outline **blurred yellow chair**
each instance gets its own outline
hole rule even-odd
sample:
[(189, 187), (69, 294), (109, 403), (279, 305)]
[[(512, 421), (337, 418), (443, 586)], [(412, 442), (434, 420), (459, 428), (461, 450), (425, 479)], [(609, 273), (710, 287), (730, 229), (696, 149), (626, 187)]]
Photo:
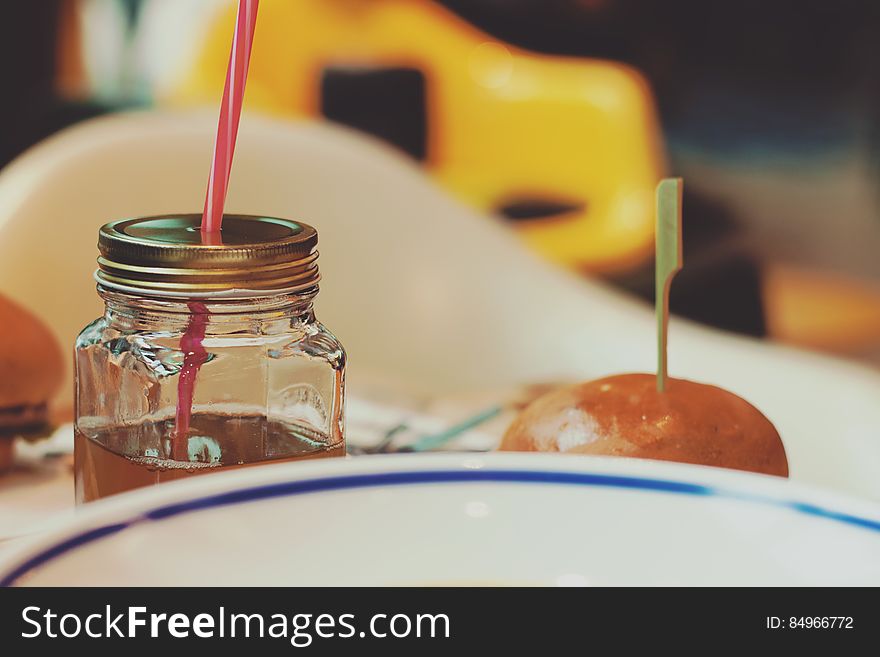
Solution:
[[(653, 235), (653, 188), (663, 171), (653, 99), (644, 79), (632, 69), (612, 62), (539, 55), (495, 40), (430, 0), (262, 0), (245, 104), (280, 116), (321, 116), (327, 70), (407, 69), (424, 75), (425, 165), (450, 191), (482, 211), (496, 211), (505, 206), (528, 213), (536, 206), (555, 206), (551, 219), (516, 222), (527, 241), (544, 254), (566, 266), (591, 271), (614, 271), (637, 264), (651, 255)], [(222, 90), (237, 2), (227, 1), (228, 8), (210, 29), (191, 70), (166, 101), (176, 104), (215, 103)]]

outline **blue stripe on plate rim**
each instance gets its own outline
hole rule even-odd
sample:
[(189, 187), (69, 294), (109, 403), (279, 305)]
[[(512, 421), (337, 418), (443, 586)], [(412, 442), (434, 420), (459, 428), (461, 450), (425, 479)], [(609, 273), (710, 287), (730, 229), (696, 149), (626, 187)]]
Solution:
[(880, 521), (848, 514), (810, 504), (760, 495), (751, 495), (731, 490), (691, 483), (641, 477), (579, 472), (488, 469), (484, 470), (442, 470), (408, 471), (336, 476), (267, 484), (202, 497), (158, 507), (125, 521), (93, 528), (75, 535), (37, 553), (0, 577), (0, 587), (9, 587), (27, 573), (68, 552), (145, 522), (157, 522), (176, 516), (202, 510), (272, 498), (285, 497), (329, 491), (374, 487), (425, 484), (485, 482), (566, 485), (604, 487), (731, 499), (785, 509), (800, 514), (821, 518), (880, 533)]

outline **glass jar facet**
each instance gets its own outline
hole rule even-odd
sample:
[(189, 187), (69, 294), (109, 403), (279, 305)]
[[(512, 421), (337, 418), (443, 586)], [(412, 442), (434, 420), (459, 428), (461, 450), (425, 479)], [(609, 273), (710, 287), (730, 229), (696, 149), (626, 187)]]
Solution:
[(194, 314), (186, 300), (143, 297), (98, 286), (105, 303), (105, 314), (80, 332), (75, 349), (76, 381), (76, 496), (79, 503), (130, 489), (217, 470), (270, 462), (344, 455), (343, 418), (345, 353), (340, 343), (315, 317), (311, 304), (318, 287), (290, 294), (200, 301), (206, 312), (202, 346), (206, 356), (196, 371), (189, 427), (184, 437), (176, 433), (179, 387), (186, 355), (185, 338)]

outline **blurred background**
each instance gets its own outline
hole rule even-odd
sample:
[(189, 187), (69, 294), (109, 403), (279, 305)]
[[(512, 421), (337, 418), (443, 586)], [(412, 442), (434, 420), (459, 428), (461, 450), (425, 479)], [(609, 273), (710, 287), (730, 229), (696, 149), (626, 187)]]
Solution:
[[(649, 302), (653, 294), (653, 187), (663, 174), (685, 177), (685, 267), (672, 290), (672, 312), (712, 326), (880, 364), (880, 4), (866, 0), (739, 2), (587, 0), (263, 0), (245, 109), (277, 116), (335, 121), (374, 135), (413, 159), (452, 195), (482, 211), (488, 219), (506, 223), (544, 257), (585, 276), (596, 276)], [(0, 167), (58, 129), (93, 116), (135, 108), (217, 106), (228, 55), (234, 4), (223, 0), (41, 0), (8, 4), (0, 28), (0, 73), (5, 99), (0, 106)]]

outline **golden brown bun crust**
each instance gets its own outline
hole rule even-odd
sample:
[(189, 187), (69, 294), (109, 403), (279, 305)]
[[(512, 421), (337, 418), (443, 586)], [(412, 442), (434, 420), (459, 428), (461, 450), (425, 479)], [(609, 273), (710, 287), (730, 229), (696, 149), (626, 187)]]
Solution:
[(27, 310), (0, 294), (0, 356), (0, 408), (7, 408), (38, 404), (48, 401), (57, 391), (62, 383), (64, 371), (62, 352), (53, 335), (43, 323)]
[(717, 387), (678, 379), (669, 379), (666, 391), (658, 394), (654, 374), (623, 374), (563, 388), (544, 395), (526, 408), (505, 433), (500, 449), (510, 451), (554, 451), (583, 454), (627, 456), (730, 468), (788, 477), (788, 466), (785, 451), (778, 433), (770, 421), (752, 405), (734, 394)]
[(12, 438), (0, 436), (0, 474), (11, 468), (13, 463), (14, 447), (14, 442)]

